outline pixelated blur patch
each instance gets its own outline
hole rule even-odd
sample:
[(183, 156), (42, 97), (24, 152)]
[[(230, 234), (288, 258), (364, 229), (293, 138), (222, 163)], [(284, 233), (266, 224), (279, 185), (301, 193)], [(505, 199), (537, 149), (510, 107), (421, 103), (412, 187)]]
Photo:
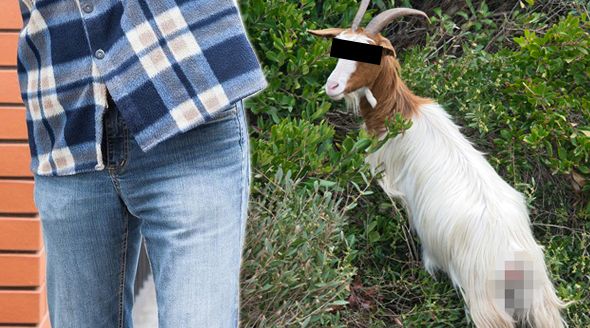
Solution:
[(494, 283), (496, 304), (501, 308), (503, 308), (510, 314), (528, 309), (532, 304), (535, 295), (534, 295), (540, 284), (539, 278), (535, 274), (535, 263), (527, 258), (526, 254), (517, 252), (512, 259), (506, 259), (496, 264)]
[(330, 56), (333, 57), (368, 63), (380, 65), (381, 61), (383, 48), (380, 46), (346, 40), (336, 38), (332, 38), (332, 42)]

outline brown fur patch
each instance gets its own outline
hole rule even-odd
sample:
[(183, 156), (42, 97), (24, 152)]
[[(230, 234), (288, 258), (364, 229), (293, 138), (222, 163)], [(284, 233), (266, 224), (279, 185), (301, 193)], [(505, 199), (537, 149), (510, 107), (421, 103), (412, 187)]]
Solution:
[(361, 97), (360, 104), (360, 112), (365, 122), (367, 130), (374, 135), (378, 135), (386, 131), (385, 124), (385, 119), (394, 115), (394, 113), (401, 113), (406, 119), (410, 119), (418, 114), (418, 109), (421, 105), (434, 102), (431, 99), (418, 96), (413, 93), (405, 84), (402, 80), (400, 74), (400, 66), (392, 51), (393, 47), (387, 39), (380, 35), (368, 35), (378, 44), (385, 48), (381, 65), (376, 65), (364, 63), (358, 63), (357, 69), (348, 82), (345, 92), (350, 92), (365, 86), (370, 89), (377, 101), (375, 109), (369, 104), (365, 97)]

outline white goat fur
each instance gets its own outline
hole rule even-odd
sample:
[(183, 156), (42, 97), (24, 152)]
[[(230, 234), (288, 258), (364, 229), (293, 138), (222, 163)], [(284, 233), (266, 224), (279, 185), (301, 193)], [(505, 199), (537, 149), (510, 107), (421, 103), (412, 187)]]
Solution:
[[(540, 328), (553, 328), (567, 325), (560, 315), (560, 309), (566, 305), (556, 295), (545, 265), (543, 249), (534, 239), (524, 196), (501, 178), (480, 152), (465, 138), (444, 109), (435, 102), (420, 106), (412, 119), (413, 125), (407, 131), (388, 141), (377, 151), (366, 158), (374, 175), (383, 170), (383, 176), (378, 183), (388, 195), (401, 200), (407, 210), (412, 228), (421, 240), (423, 264), (432, 276), (438, 268), (447, 273), (453, 284), (463, 295), (474, 323), (481, 328), (511, 328), (518, 322)], [(377, 102), (368, 88), (362, 88), (343, 96), (348, 104), (357, 114), (361, 97), (366, 96), (374, 109), (370, 96)], [(354, 72), (349, 62), (341, 59), (330, 78), (339, 80), (348, 79)], [(513, 290), (517, 305), (503, 303), (512, 296), (505, 295), (505, 290)], [(348, 66), (344, 74), (338, 73), (338, 66)], [(341, 33), (338, 37), (352, 39)], [(512, 261), (521, 261), (512, 265)]]

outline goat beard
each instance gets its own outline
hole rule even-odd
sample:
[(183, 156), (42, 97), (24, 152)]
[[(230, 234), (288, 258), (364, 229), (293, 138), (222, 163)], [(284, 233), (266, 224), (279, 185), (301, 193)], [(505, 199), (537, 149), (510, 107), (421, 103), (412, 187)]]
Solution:
[(344, 95), (344, 99), (346, 104), (347, 111), (352, 111), (356, 116), (361, 116), (360, 111), (360, 104), (362, 97), (365, 97), (373, 109), (377, 106), (377, 101), (373, 94), (368, 87), (363, 87)]

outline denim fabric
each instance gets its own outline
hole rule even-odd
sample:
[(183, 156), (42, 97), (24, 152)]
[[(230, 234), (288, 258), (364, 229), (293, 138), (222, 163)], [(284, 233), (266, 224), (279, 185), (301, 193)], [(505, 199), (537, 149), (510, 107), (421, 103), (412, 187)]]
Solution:
[(162, 328), (237, 327), (239, 316), (239, 278), (250, 188), (250, 153), (246, 119), (242, 101), (217, 114), (215, 119), (163, 142), (148, 152), (143, 152), (130, 134), (126, 124), (115, 105), (111, 102), (104, 118), (105, 135), (103, 141), (106, 169), (66, 176), (49, 176), (35, 175), (34, 199), (40, 214), (47, 257), (47, 280), (48, 302), (52, 327), (63, 328), (128, 328), (132, 326), (133, 287), (142, 235), (145, 240), (156, 286), (159, 324)]

